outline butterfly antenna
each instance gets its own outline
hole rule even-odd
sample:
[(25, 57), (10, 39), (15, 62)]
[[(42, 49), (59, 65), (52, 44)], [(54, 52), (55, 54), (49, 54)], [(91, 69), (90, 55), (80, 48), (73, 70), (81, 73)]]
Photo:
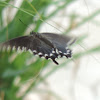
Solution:
[(27, 25), (20, 19), (19, 20), (19, 21), (29, 28), (30, 28), (33, 33), (33, 30)]

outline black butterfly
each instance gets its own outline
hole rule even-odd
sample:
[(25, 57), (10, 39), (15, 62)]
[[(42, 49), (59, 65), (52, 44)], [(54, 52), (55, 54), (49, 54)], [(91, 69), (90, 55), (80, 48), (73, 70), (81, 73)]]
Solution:
[(67, 47), (70, 45), (74, 43), (75, 41), (75, 39), (72, 40), (71, 38), (64, 35), (60, 35), (52, 33), (41, 33), (41, 34), (39, 33), (31, 32), (29, 36), (24, 36), (12, 39), (8, 41), (1, 44), (0, 47), (1, 50), (9, 49), (10, 48), (11, 50), (15, 49), (20, 50), (18, 49), (22, 50), (26, 50), (27, 52), (27, 50), (31, 51), (34, 55), (38, 54), (40, 58), (41, 57), (45, 57), (45, 59), (47, 59), (51, 58), (54, 63), (58, 65), (58, 62), (54, 59), (58, 58), (59, 55), (60, 57), (67, 56), (65, 57), (70, 58), (72, 54), (71, 50)]

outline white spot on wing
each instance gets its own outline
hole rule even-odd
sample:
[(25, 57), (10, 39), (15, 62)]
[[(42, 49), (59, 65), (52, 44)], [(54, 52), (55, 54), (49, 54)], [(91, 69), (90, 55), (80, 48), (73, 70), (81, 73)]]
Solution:
[(36, 53), (36, 50), (33, 50), (34, 53)]
[(14, 52), (16, 49), (14, 45), (12, 49)]
[(26, 51), (26, 47), (22, 47), (22, 50), (25, 51)]
[(40, 51), (38, 54), (39, 55), (43, 55)]
[(7, 48), (7, 50), (8, 52), (11, 48), (9, 45)]
[(4, 47), (0, 50), (5, 51), (6, 50), (6, 46), (2, 46)]
[(46, 57), (49, 55), (47, 54), (43, 55)]
[(20, 46), (16, 49), (19, 51), (21, 51)]
[(28, 51), (32, 54), (33, 54), (32, 50), (29, 49)]
[(52, 51), (52, 53), (55, 53), (55, 51)]
[(58, 48), (57, 50), (56, 48), (56, 53), (59, 54)]
[(64, 53), (64, 55), (67, 55), (67, 53)]
[(20, 53), (22, 52), (20, 46), (17, 48), (17, 52)]
[(53, 56), (52, 52), (51, 54), (50, 52), (50, 56)]
[(59, 53), (62, 53), (60, 50)]
[(69, 49), (67, 49), (67, 54), (70, 54), (71, 50)]

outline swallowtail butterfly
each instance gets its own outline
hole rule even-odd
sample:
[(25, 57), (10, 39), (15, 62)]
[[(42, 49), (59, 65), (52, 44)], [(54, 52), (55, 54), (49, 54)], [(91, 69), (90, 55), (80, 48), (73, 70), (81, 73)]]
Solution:
[(69, 48), (68, 46), (74, 43), (75, 41), (75, 39), (72, 40), (72, 38), (64, 35), (60, 35), (53, 33), (41, 33), (41, 34), (39, 33), (31, 32), (30, 35), (26, 36), (23, 36), (15, 38), (1, 44), (0, 45), (0, 50), (5, 50), (9, 49), (14, 50), (12, 49), (20, 50), (24, 50), (28, 51), (28, 50), (32, 52), (34, 55), (38, 55), (40, 57), (45, 57), (45, 59), (50, 59), (48, 58), (52, 59), (53, 62), (58, 65), (59, 64), (56, 60), (56, 58), (65, 56), (65, 57), (70, 58), (72, 56), (72, 52)]

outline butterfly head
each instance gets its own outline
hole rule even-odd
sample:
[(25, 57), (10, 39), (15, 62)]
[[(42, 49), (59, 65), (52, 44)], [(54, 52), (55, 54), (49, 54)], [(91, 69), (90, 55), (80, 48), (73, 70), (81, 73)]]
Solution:
[(30, 32), (30, 35), (36, 35), (38, 33), (36, 32), (32, 32), (34, 31)]

